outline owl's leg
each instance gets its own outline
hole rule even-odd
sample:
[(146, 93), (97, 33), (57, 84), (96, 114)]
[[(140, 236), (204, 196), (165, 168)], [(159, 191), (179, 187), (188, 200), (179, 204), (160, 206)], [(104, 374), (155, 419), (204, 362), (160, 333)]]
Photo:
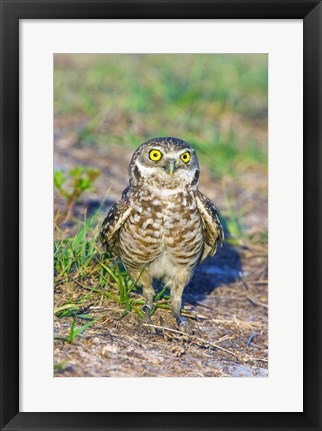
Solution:
[(142, 308), (143, 312), (144, 312), (145, 318), (146, 321), (150, 321), (150, 317), (153, 306), (153, 302), (155, 294), (155, 291), (152, 285), (152, 279), (145, 271), (140, 278), (139, 283), (142, 287), (143, 295), (144, 296), (146, 301)]
[(188, 323), (187, 319), (183, 316), (181, 314), (182, 298), (182, 294), (185, 286), (183, 285), (174, 285), (171, 290), (171, 297), (172, 311), (177, 323), (180, 327), (184, 328)]
[(191, 276), (191, 273), (185, 269), (181, 269), (175, 276), (171, 284), (171, 295), (172, 312), (180, 329), (186, 332), (191, 332), (191, 329), (187, 319), (181, 315), (182, 297), (183, 291)]

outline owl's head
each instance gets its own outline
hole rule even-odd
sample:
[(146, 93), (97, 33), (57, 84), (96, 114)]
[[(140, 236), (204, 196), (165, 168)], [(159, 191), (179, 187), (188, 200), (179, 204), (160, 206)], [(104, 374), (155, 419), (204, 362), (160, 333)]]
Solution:
[(198, 187), (199, 171), (199, 166), (197, 157), (194, 149), (186, 142), (177, 138), (171, 137), (158, 137), (150, 140), (142, 144), (135, 152), (132, 158), (129, 168), (130, 185), (134, 186), (140, 183), (144, 182), (156, 187), (171, 188), (185, 187), (189, 186)]

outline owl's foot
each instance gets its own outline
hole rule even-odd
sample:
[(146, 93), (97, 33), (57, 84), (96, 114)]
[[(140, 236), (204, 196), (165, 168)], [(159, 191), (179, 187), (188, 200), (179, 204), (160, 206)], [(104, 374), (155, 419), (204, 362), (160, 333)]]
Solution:
[(184, 316), (180, 315), (176, 317), (176, 321), (178, 326), (179, 326), (180, 331), (184, 332), (187, 334), (192, 334), (192, 329), (188, 321)]
[[(142, 311), (144, 312), (144, 319), (145, 323), (150, 324), (154, 323), (153, 322), (151, 319), (151, 315), (152, 307), (146, 304), (145, 303), (142, 307)], [(150, 332), (154, 334), (156, 333), (156, 329), (154, 327), (150, 327), (149, 330)]]
[(151, 316), (152, 306), (151, 308), (148, 304), (144, 304), (142, 307), (142, 310), (144, 314), (144, 320), (148, 323), (152, 322), (151, 321), (151, 317), (149, 316)]

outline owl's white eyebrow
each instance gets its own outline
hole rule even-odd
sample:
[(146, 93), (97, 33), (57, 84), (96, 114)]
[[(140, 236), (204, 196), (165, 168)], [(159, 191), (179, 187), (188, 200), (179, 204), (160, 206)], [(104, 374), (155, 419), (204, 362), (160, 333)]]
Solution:
[(156, 146), (152, 148), (148, 151), (150, 152), (156, 150), (160, 151), (163, 155), (163, 148), (161, 147)]
[(188, 149), (184, 149), (180, 154), (179, 152), (180, 156), (185, 153), (188, 152), (191, 156), (191, 151)]

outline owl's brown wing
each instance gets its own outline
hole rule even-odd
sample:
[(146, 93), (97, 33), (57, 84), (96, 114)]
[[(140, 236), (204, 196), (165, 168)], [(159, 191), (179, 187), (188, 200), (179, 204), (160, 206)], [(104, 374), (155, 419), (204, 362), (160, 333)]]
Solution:
[(215, 207), (213, 203), (203, 194), (198, 191), (195, 194), (197, 205), (198, 210), (202, 221), (205, 244), (203, 253), (201, 259), (201, 261), (205, 259), (208, 255), (213, 256), (216, 252), (218, 243), (222, 245), (224, 238), (224, 232)]
[(132, 209), (129, 197), (130, 193), (128, 187), (123, 193), (121, 199), (112, 206), (105, 219), (103, 222), (101, 229), (100, 236), (101, 243), (105, 246), (107, 252), (113, 255), (118, 256), (118, 246), (117, 248), (119, 233), (120, 229), (127, 219), (131, 213)]

